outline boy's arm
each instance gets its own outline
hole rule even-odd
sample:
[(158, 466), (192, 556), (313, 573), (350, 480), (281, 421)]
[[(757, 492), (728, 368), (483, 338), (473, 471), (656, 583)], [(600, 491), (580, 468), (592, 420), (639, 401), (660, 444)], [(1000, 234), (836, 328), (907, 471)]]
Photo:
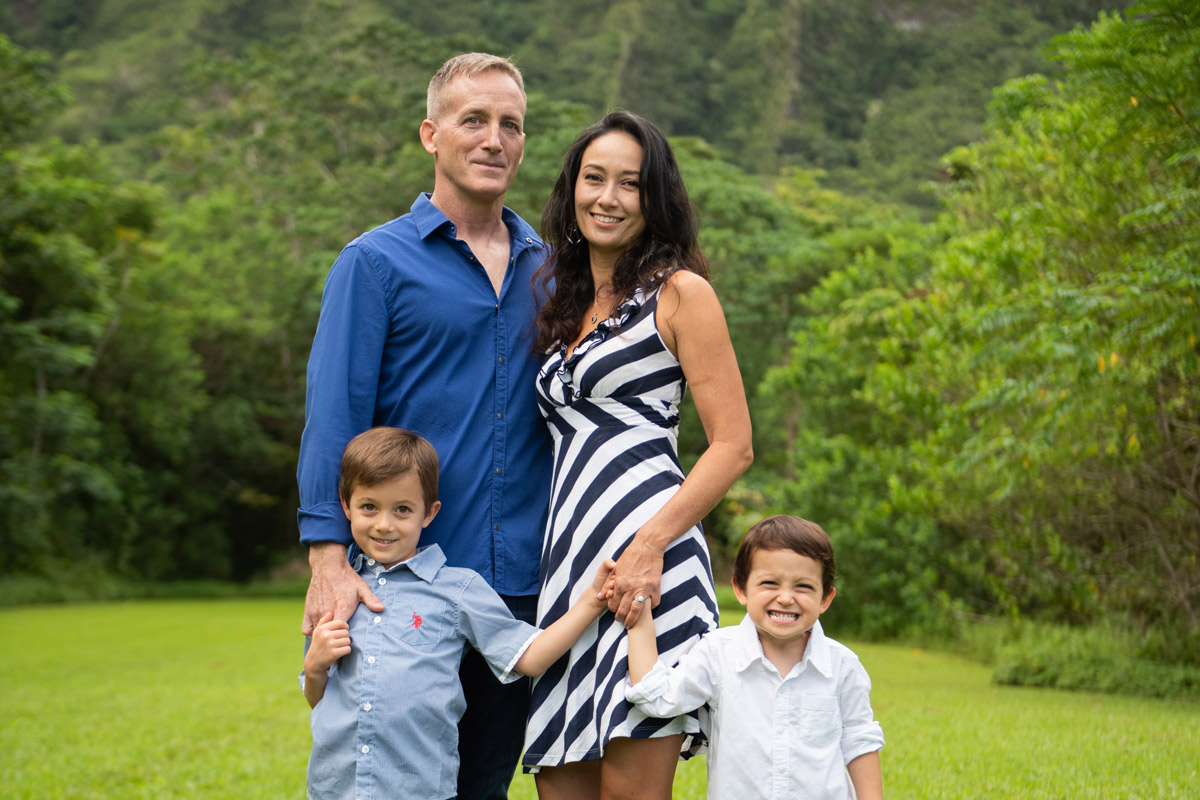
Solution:
[(883, 796), (880, 758), (878, 750), (862, 755), (854, 759), (846, 766), (858, 800), (882, 800)]
[(350, 653), (351, 649), (348, 625), (345, 621), (333, 619), (333, 612), (326, 612), (319, 621), (311, 638), (311, 642), (304, 659), (304, 693), (311, 709), (323, 698), (328, 682), (328, 670), (339, 658)]
[(514, 671), (527, 676), (539, 676), (572, 647), (590, 623), (608, 608), (608, 598), (613, 592), (612, 570), (616, 563), (607, 558), (598, 571), (590, 591), (585, 592), (560, 619), (550, 625), (534, 638), (514, 666)]
[(625, 698), (650, 717), (667, 718), (690, 712), (707, 704), (715, 711), (720, 701), (720, 671), (718, 651), (712, 645), (712, 635), (706, 635), (672, 667), (658, 660), (654, 626), (650, 608), (646, 607), (643, 613), (627, 631), (629, 679), (624, 688)]
[(627, 632), (628, 640), (628, 671), (631, 684), (637, 685), (654, 666), (658, 658), (655, 629), (653, 624), (652, 611), (647, 602), (635, 623)]

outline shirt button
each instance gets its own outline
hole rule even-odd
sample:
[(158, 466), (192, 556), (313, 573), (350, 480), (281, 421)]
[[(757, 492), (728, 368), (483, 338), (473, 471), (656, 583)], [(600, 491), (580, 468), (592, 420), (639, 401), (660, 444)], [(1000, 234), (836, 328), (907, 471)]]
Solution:
[(365, 754), (370, 752), (370, 750), (369, 746), (365, 745), (364, 744), (361, 748), (361, 752)]
[(502, 474), (502, 469), (498, 467), (498, 468), (495, 469), (496, 474)]
[(530, 237), (526, 237), (525, 240), (527, 243), (531, 244), (534, 242), (533, 241)]
[(499, 363), (504, 363), (505, 361), (504, 357), (503, 356), (499, 357)]
[(374, 616), (373, 623), (376, 624), (380, 624), (381, 622), (381, 618), (380, 616), (376, 616), (375, 618)]
[(388, 579), (381, 577), (378, 580), (378, 585), (386, 585)]
[(369, 703), (364, 703), (363, 707), (362, 707), (364, 711), (370, 711), (372, 708), (372, 704), (368, 702)]
[(374, 656), (370, 656), (366, 659), (369, 664), (373, 664), (376, 662), (376, 658)]
[(498, 412), (497, 414), (497, 418), (499, 419), (503, 419), (504, 415), (503, 412)]
[(373, 565), (376, 563), (374, 559), (370, 558), (367, 560), (368, 565)]

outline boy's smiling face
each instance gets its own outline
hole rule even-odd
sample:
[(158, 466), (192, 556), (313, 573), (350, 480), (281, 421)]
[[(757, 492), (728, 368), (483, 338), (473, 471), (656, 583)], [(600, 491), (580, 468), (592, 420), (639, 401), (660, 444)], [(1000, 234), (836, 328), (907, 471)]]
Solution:
[(436, 501), (426, 509), (421, 483), (416, 472), (412, 471), (372, 486), (355, 486), (350, 499), (342, 498), (342, 507), (350, 523), (353, 538), (366, 555), (388, 568), (415, 555), (421, 531), (430, 523), (440, 508), (440, 501)]
[(803, 648), (809, 631), (830, 604), (836, 592), (831, 588), (828, 596), (822, 597), (822, 568), (820, 562), (787, 549), (773, 550), (756, 550), (753, 554), (745, 588), (733, 585), (738, 601), (747, 607), (747, 613), (757, 628), (765, 653), (773, 648), (787, 649), (793, 646)]

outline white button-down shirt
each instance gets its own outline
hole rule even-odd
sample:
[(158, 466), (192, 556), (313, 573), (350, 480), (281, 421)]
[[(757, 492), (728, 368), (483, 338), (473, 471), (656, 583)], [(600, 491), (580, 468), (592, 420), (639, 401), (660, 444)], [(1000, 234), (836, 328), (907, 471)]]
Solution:
[(708, 797), (715, 799), (841, 800), (854, 796), (845, 766), (860, 755), (880, 750), (885, 742), (880, 725), (875, 721), (869, 699), (870, 679), (854, 652), (824, 635), (819, 622), (814, 625), (803, 659), (784, 677), (764, 655), (753, 621), (747, 616), (740, 625), (722, 628), (707, 635), (673, 669), (660, 662), (635, 686), (626, 685), (626, 698), (654, 717), (674, 717), (707, 704), (711, 712)]

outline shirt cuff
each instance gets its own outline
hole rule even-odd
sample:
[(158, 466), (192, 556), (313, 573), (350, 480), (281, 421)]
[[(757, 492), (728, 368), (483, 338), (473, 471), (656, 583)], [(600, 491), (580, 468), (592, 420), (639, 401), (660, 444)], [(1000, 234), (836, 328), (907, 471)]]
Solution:
[(625, 678), (625, 697), (627, 701), (637, 704), (650, 703), (663, 697), (667, 690), (670, 672), (669, 668), (661, 661), (657, 661), (650, 671), (636, 684), (632, 684), (629, 678)]
[(309, 508), (298, 509), (297, 519), (301, 544), (306, 546), (321, 542), (333, 542), (349, 546), (353, 541), (348, 522), (340, 503), (321, 503)]
[(534, 641), (541, 633), (541, 629), (535, 629), (515, 654), (498, 677), (501, 682), (505, 684), (517, 681), (524, 676), (514, 671), (517, 663)]
[(862, 755), (880, 750), (884, 745), (884, 738), (881, 727), (878, 722), (872, 722), (868, 724), (844, 729), (842, 737), (842, 748), (844, 763), (848, 765), (852, 761)]

